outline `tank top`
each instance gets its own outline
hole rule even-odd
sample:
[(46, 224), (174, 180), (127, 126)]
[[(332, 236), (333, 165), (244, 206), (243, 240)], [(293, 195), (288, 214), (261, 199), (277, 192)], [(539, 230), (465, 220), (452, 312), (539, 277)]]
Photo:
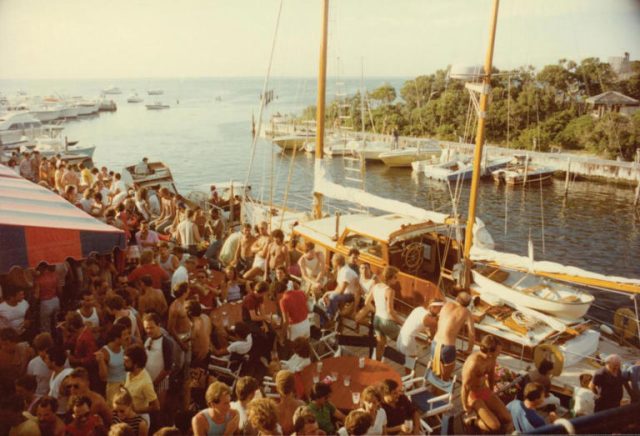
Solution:
[(210, 417), (209, 409), (204, 409), (199, 413), (205, 417), (208, 423), (208, 427), (207, 436), (219, 436), (223, 435), (226, 429), (226, 425), (230, 422), (232, 416), (230, 411), (228, 412), (222, 424), (218, 424), (214, 422), (211, 416)]
[(81, 312), (79, 308), (77, 311), (80, 315), (84, 323), (89, 322), (91, 322), (95, 327), (99, 327), (100, 325), (100, 321), (97, 312), (97, 310), (94, 306), (92, 314), (88, 317), (85, 317)]
[(313, 277), (317, 275), (319, 273), (316, 270), (318, 266), (318, 261), (319, 263), (317, 256), (315, 256), (310, 260), (305, 258), (304, 265), (304, 272), (306, 276), (310, 276)]
[(390, 317), (387, 308), (387, 302), (385, 294), (388, 287), (385, 283), (378, 283), (372, 287), (370, 292), (372, 292), (375, 306), (375, 315), (382, 319), (390, 319)]
[(120, 382), (124, 382), (126, 377), (126, 371), (124, 365), (124, 349), (125, 348), (121, 347), (121, 352), (117, 353), (112, 352), (108, 346), (102, 347), (108, 352), (109, 356), (107, 382), (112, 383)]
[(160, 267), (171, 276), (175, 270), (175, 269), (172, 262), (174, 257), (176, 257), (172, 254), (170, 254), (167, 259), (167, 260), (163, 262), (160, 257), (159, 255), (157, 258), (157, 262)]

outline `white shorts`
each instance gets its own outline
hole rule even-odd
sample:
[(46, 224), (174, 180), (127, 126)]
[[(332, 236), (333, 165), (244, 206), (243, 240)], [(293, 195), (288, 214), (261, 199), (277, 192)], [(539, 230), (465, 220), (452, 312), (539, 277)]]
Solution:
[(300, 337), (310, 337), (310, 323), (308, 319), (306, 319), (296, 324), (290, 325), (289, 332), (289, 340), (292, 341)]
[(264, 271), (265, 270), (265, 266), (266, 264), (265, 259), (260, 256), (256, 255), (253, 262), (252, 268), (258, 268)]

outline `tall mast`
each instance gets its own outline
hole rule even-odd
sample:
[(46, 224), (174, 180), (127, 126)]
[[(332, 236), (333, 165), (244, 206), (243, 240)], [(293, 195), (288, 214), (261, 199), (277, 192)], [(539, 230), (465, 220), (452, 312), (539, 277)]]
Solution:
[[(326, 88), (327, 50), (328, 16), (329, 4), (329, 0), (323, 0), (323, 6), (322, 31), (319, 61), (319, 69), (317, 89), (316, 133), (316, 144), (315, 157), (316, 163), (320, 162), (323, 158), (324, 137), (325, 125), (325, 110)], [(314, 198), (313, 213), (315, 218), (322, 218), (323, 194), (314, 191)]]
[(486, 114), (490, 89), (491, 72), (499, 4), (499, 0), (493, 0), (492, 20), (490, 29), (488, 50), (486, 54), (479, 106), (478, 122), (475, 146), (471, 189), (469, 202), (468, 219), (465, 233), (464, 258), (469, 260), (473, 239), (473, 227), (475, 223), (478, 187), (479, 183), (484, 141), (484, 132), (486, 120)]

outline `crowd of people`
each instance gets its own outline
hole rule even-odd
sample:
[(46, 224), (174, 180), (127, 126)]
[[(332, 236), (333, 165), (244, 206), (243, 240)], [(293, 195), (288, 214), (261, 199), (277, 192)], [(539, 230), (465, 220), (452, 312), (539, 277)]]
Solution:
[[(420, 413), (403, 391), (402, 384), (390, 379), (364, 388), (353, 411), (339, 410), (330, 401), (332, 385), (319, 381), (308, 391), (300, 387), (298, 374), (314, 360), (309, 336), (317, 318), (318, 329), (333, 330), (343, 317), (374, 330), (377, 344), (375, 356), (378, 360), (389, 343), (408, 357), (418, 359), (430, 355), (430, 369), (444, 381), (452, 379), (461, 350), (456, 350), (456, 339), (466, 327), (468, 354), (461, 372), (461, 403), (471, 422), (486, 432), (528, 431), (545, 423), (537, 411), (553, 403), (549, 362), (540, 364), (521, 387), (519, 398), (505, 405), (494, 390), (496, 360), (502, 349), (496, 336), (483, 336), (478, 351), (473, 351), (476, 340), (469, 293), (459, 292), (454, 301), (430, 300), (404, 317), (395, 310), (394, 302), (399, 288), (399, 271), (390, 265), (375, 274), (369, 264), (360, 260), (358, 249), (326, 259), (311, 241), (288, 243), (282, 231), (263, 222), (254, 227), (245, 223), (238, 232), (231, 232), (223, 210), (226, 205), (213, 186), (206, 210), (163, 187), (141, 188), (127, 186), (118, 172), (65, 164), (59, 157), (45, 159), (34, 153), (16, 156), (19, 174), (51, 190), (98, 219), (125, 231), (128, 248), (79, 260), (70, 258), (58, 265), (39, 264), (35, 269), (13, 270), (3, 278), (0, 317), (0, 431), (12, 435), (171, 435), (284, 434), (311, 435), (420, 434)], [(621, 371), (619, 356), (610, 355), (601, 371), (581, 377), (581, 388), (576, 391), (574, 410), (578, 415), (620, 406), (623, 387), (636, 399), (640, 381), (639, 361), (628, 373)], [(235, 303), (241, 307), (241, 318), (230, 321), (226, 308)], [(273, 377), (274, 392), (265, 392), (265, 377)], [(419, 338), (425, 333), (432, 338), (427, 348)], [(144, 175), (146, 160), (135, 168)]]

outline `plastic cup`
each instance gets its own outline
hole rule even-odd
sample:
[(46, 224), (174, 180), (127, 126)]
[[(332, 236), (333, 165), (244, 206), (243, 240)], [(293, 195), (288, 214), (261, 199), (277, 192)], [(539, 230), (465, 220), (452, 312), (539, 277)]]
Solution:
[(365, 359), (364, 357), (360, 357), (359, 360), (359, 368), (362, 369), (364, 368), (365, 364)]
[(404, 421), (405, 430), (410, 433), (413, 429), (413, 421), (409, 419)]
[(343, 379), (344, 386), (346, 387), (350, 386), (351, 378), (349, 375), (345, 375)]
[(360, 398), (360, 392), (352, 392), (352, 400), (354, 405), (355, 405), (359, 404)]
[(317, 373), (321, 373), (323, 368), (323, 362), (319, 361), (316, 365), (316, 369)]

